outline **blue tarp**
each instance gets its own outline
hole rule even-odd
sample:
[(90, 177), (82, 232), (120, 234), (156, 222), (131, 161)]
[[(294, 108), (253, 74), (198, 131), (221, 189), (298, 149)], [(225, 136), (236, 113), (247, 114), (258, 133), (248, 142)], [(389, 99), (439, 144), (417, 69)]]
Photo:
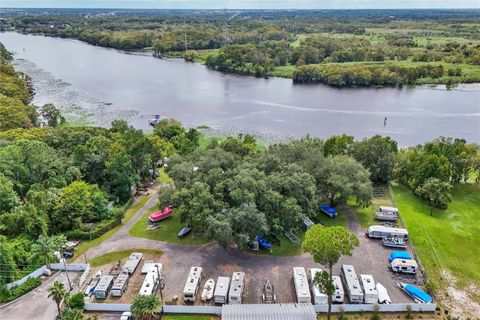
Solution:
[(413, 259), (408, 251), (392, 251), (389, 258), (389, 262), (391, 262), (395, 259)]
[(432, 297), (425, 292), (421, 289), (412, 285), (409, 284), (405, 286), (405, 291), (411, 296), (425, 303), (429, 303), (432, 301)]
[(260, 246), (266, 249), (270, 249), (272, 245), (272, 244), (268, 242), (261, 236), (256, 236), (256, 240), (257, 240)]
[(335, 217), (337, 214), (336, 210), (333, 208), (329, 206), (325, 205), (321, 205), (320, 208), (320, 210), (324, 212), (324, 213), (330, 217)]

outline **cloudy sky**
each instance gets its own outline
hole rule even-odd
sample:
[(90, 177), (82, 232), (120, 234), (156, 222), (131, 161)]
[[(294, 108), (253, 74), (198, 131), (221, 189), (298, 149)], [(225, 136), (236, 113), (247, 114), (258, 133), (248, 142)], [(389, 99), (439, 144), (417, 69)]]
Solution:
[(226, 0), (222, 1), (206, 0), (0, 0), (0, 7), (29, 7), (58, 8), (62, 7), (67, 8), (175, 8), (179, 9), (194, 8), (231, 8), (246, 9), (253, 8), (257, 9), (268, 8), (278, 9), (283, 8), (314, 9), (333, 9), (337, 8), (348, 9), (373, 8), (480, 8), (480, 0)]

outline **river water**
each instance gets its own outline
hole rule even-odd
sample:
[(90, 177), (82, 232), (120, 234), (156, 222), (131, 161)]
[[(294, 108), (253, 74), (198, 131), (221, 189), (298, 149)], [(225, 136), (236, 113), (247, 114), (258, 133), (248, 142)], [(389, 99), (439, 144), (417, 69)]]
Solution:
[[(267, 79), (224, 74), (210, 70), (202, 65), (176, 60), (165, 60), (153, 58), (149, 55), (131, 54), (89, 45), (79, 41), (6, 32), (0, 34), (0, 39), (10, 51), (15, 53), (15, 67), (32, 76), (36, 92), (34, 103), (40, 105), (51, 101), (58, 105), (72, 122), (89, 121), (97, 125), (108, 126), (113, 118), (127, 119), (135, 127), (148, 129), (147, 120), (155, 113), (178, 119), (191, 126), (207, 125), (221, 132), (249, 132), (268, 137), (298, 137), (308, 134), (324, 138), (334, 134), (346, 133), (359, 139), (377, 134), (392, 136), (402, 146), (418, 144), (442, 136), (460, 137), (480, 144), (480, 85), (470, 85), (448, 90), (438, 87), (359, 89), (338, 89), (320, 85), (294, 85), (290, 79), (275, 78)], [(384, 118), (388, 118), (384, 127)]]

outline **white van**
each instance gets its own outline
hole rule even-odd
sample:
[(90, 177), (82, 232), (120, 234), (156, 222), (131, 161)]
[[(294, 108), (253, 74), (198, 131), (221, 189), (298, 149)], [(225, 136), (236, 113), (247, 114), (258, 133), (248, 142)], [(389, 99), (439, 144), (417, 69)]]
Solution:
[(412, 259), (400, 259), (398, 258), (393, 260), (390, 264), (392, 271), (397, 272), (411, 274), (416, 274), (416, 273), (418, 269), (418, 265), (416, 261)]

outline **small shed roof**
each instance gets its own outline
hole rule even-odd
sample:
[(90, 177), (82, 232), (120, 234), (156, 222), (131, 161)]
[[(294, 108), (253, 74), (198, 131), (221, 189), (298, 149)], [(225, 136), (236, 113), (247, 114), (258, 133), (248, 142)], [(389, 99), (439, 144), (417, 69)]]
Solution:
[(235, 304), (231, 305), (223, 305), (222, 310), (222, 320), (316, 320), (317, 316), (313, 306), (310, 304)]

